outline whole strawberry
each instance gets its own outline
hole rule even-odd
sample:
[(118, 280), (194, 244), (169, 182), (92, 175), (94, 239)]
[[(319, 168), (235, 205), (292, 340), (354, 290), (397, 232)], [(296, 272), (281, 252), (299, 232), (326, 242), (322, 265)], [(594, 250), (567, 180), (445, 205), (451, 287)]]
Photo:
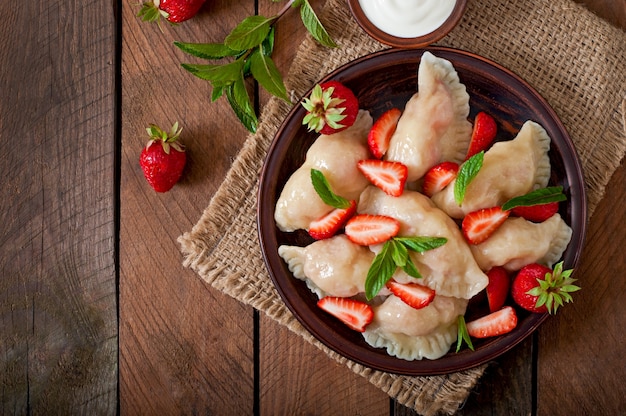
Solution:
[(315, 85), (309, 97), (304, 99), (302, 103), (303, 107), (308, 111), (303, 119), (302, 124), (308, 126), (309, 131), (314, 131), (321, 134), (328, 135), (336, 133), (346, 129), (354, 124), (358, 113), (359, 107), (358, 100), (352, 91), (338, 81), (329, 81), (324, 83)]
[(139, 162), (145, 177), (149, 184), (158, 192), (168, 192), (180, 178), (182, 174), (186, 161), (186, 154), (183, 145), (177, 141), (182, 130), (175, 122), (169, 134), (155, 125), (151, 125), (146, 129), (151, 138), (143, 149), (141, 153)]
[(573, 270), (563, 270), (563, 262), (556, 264), (553, 270), (545, 266), (535, 263), (524, 266), (518, 273), (513, 282), (511, 288), (511, 293), (514, 301), (521, 307), (531, 312), (538, 313), (543, 313), (548, 312), (552, 314), (556, 313), (558, 307), (573, 300), (570, 294), (571, 293), (581, 289), (572, 283), (576, 280), (570, 277)]
[(189, 19), (196, 15), (206, 0), (153, 0), (144, 2), (138, 16), (142, 18), (142, 20), (151, 22), (156, 21), (160, 21), (161, 16), (171, 23), (179, 23)]

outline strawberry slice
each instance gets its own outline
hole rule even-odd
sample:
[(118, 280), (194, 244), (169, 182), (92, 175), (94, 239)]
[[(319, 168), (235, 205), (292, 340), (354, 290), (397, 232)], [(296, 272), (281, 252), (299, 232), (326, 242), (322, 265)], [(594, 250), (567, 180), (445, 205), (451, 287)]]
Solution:
[(424, 307), (431, 303), (435, 296), (435, 291), (432, 289), (416, 283), (408, 283), (404, 284), (391, 280), (386, 285), (390, 291), (408, 305), (416, 309), (419, 309)]
[(517, 324), (517, 316), (515, 310), (510, 306), (506, 306), (499, 310), (477, 319), (466, 324), (467, 331), (471, 337), (478, 338), (485, 338), (497, 336), (505, 334), (509, 332), (515, 328)]
[(442, 190), (456, 178), (459, 168), (459, 164), (452, 162), (443, 162), (434, 166), (425, 174), (422, 188), (422, 192), (427, 196), (431, 197), (438, 192)]
[(516, 207), (511, 210), (513, 214), (524, 218), (529, 221), (536, 222), (542, 222), (548, 219), (558, 212), (559, 206), (559, 202), (552, 202), (550, 203), (542, 204), (530, 206), (520, 206)]
[(352, 329), (360, 332), (364, 332), (365, 328), (373, 319), (374, 313), (372, 307), (366, 303), (349, 298), (328, 296), (319, 300), (317, 304), (318, 307), (337, 318)]
[(497, 133), (497, 126), (495, 120), (488, 114), (484, 112), (479, 112), (475, 117), (472, 135), (469, 146), (468, 152), (466, 156), (466, 160), (483, 150), (486, 150), (494, 140)]
[(503, 211), (499, 206), (494, 207), (477, 210), (467, 214), (463, 220), (461, 225), (463, 233), (467, 241), (471, 244), (480, 244), (489, 238), (493, 232), (497, 230), (508, 217), (511, 211)]
[(370, 182), (391, 196), (401, 196), (408, 176), (408, 168), (400, 162), (392, 161), (387, 161), (375, 159), (367, 159), (358, 162), (357, 167)]
[(486, 289), (486, 293), (489, 306), (490, 312), (495, 312), (504, 306), (509, 291), (510, 283), (510, 279), (505, 269), (500, 266), (495, 266), (486, 273), (488, 277), (489, 281)]
[(336, 208), (324, 216), (310, 223), (308, 232), (310, 236), (317, 240), (329, 238), (336, 234), (353, 215), (356, 211), (356, 201), (352, 200), (349, 207), (344, 209)]
[(388, 110), (379, 117), (373, 125), (368, 135), (368, 145), (371, 153), (374, 157), (379, 159), (382, 158), (388, 149), (390, 140), (397, 127), (397, 123), (401, 115), (401, 111), (397, 108), (393, 108)]
[(353, 217), (346, 223), (345, 230), (346, 236), (353, 242), (357, 244), (366, 246), (382, 243), (397, 235), (399, 231), (400, 225), (399, 221), (394, 218), (382, 215), (359, 214)]

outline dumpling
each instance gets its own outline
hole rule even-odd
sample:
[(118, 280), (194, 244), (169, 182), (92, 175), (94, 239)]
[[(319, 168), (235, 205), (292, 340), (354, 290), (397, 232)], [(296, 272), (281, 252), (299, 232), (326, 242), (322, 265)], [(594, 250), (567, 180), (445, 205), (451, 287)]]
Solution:
[(368, 326), (363, 335), (367, 343), (377, 348), (386, 348), (389, 355), (408, 360), (413, 360), (425, 358), (436, 359), (446, 354), (450, 347), (457, 337), (457, 317), (464, 314), (467, 306), (468, 300), (441, 296), (437, 295), (429, 305), (420, 309), (412, 308), (394, 295), (389, 295), (381, 305), (374, 307), (374, 319)]
[(304, 163), (289, 178), (278, 199), (275, 211), (275, 220), (279, 229), (283, 231), (290, 232), (299, 229), (307, 229), (311, 222), (320, 218), (333, 209), (322, 201), (313, 188), (310, 177), (310, 171), (313, 167), (323, 172), (335, 193), (348, 199), (356, 199), (369, 182), (360, 172), (357, 167), (357, 161), (369, 158), (369, 152), (367, 142), (367, 136), (372, 125), (372, 118), (366, 110), (360, 110), (354, 124), (349, 128), (330, 136), (320, 135), (309, 149)]
[(422, 57), (418, 71), (418, 92), (408, 101), (391, 140), (386, 156), (387, 160), (400, 161), (408, 167), (408, 182), (414, 181), (422, 177), (429, 168), (442, 161), (455, 161), (459, 163), (463, 160), (471, 137), (472, 126), (467, 119), (469, 112), (469, 96), (464, 85), (460, 83), (457, 72), (449, 61), (436, 57), (429, 52), (425, 52)]
[(543, 222), (537, 223), (528, 221), (523, 218), (508, 218), (485, 242), (470, 247), (479, 266), (486, 271), (495, 266), (501, 266), (510, 271), (518, 270), (528, 264), (536, 262), (551, 267), (560, 259), (571, 239), (572, 231), (558, 213)]
[(495, 143), (485, 154), (482, 167), (474, 179), (468, 185), (462, 205), (459, 207), (454, 198), (454, 180), (444, 189), (432, 197), (436, 205), (454, 218), (463, 218), (466, 214), (479, 209), (501, 205), (513, 197), (523, 195), (533, 190), (546, 187), (550, 176), (550, 162), (548, 154), (551, 139), (541, 125), (532, 121), (526, 121), (514, 140)]
[[(392, 197), (375, 187), (371, 186), (362, 191), (357, 210), (361, 213), (386, 215), (397, 219), (400, 223), (399, 235), (407, 237), (416, 236), (445, 237), (448, 241), (442, 246), (420, 254), (409, 250), (411, 258), (422, 276), (420, 283), (433, 289), (440, 295), (469, 299), (486, 287), (489, 279), (478, 266), (469, 247), (455, 222), (442, 211), (435, 206), (429, 198), (415, 191), (405, 190), (400, 197)], [(408, 282), (416, 280), (399, 269), (394, 275), (394, 279), (400, 282)]]
[(374, 257), (373, 253), (366, 247), (352, 243), (343, 233), (333, 237), (315, 242), (306, 247), (288, 246), (283, 245), (279, 247), (278, 252), (296, 278), (306, 281), (310, 289), (320, 297), (329, 296), (351, 297), (365, 291), (364, 286), (367, 274)]

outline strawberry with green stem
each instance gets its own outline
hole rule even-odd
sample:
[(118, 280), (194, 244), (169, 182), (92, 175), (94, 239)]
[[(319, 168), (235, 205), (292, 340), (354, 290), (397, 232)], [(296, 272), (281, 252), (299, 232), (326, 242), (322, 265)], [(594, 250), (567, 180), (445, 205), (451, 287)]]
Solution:
[(156, 192), (167, 192), (176, 184), (182, 175), (186, 160), (186, 155), (184, 147), (178, 140), (182, 130), (176, 121), (168, 133), (152, 123), (146, 130), (150, 138), (146, 145), (142, 150), (139, 162), (145, 177), (148, 182)]
[(141, 17), (143, 21), (153, 22), (156, 21), (159, 25), (161, 17), (173, 24), (181, 23), (195, 16), (203, 5), (206, 0), (150, 0), (144, 2), (141, 9), (138, 14), (138, 17)]
[(313, 88), (309, 96), (302, 101), (302, 106), (308, 111), (303, 119), (302, 124), (307, 126), (309, 131), (314, 131), (321, 134), (330, 135), (344, 130), (353, 125), (356, 119), (359, 108), (358, 100), (354, 94), (348, 87), (337, 81), (328, 81), (321, 84), (316, 84)]

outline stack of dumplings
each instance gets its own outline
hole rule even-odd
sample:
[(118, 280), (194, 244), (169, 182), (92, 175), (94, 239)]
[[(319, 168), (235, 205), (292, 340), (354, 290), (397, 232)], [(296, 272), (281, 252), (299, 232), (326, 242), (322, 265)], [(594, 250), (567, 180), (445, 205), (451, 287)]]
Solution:
[[(421, 253), (408, 251), (422, 278), (417, 280), (398, 268), (392, 278), (401, 283), (416, 282), (436, 291), (435, 299), (425, 308), (414, 309), (384, 288), (370, 303), (374, 311), (374, 318), (363, 334), (365, 341), (374, 348), (384, 348), (389, 355), (408, 360), (436, 359), (445, 355), (457, 339), (457, 317), (465, 314), (469, 300), (487, 287), (488, 279), (485, 273), (494, 266), (503, 266), (512, 272), (529, 263), (538, 262), (551, 266), (559, 260), (569, 243), (572, 231), (558, 213), (544, 223), (533, 223), (521, 218), (510, 217), (489, 239), (478, 245), (468, 245), (456, 222), (470, 212), (502, 204), (511, 198), (547, 186), (551, 170), (549, 157), (550, 139), (542, 126), (532, 121), (526, 122), (513, 140), (495, 143), (485, 154), (482, 168), (467, 188), (465, 198), (460, 207), (454, 200), (453, 183), (429, 198), (416, 190), (420, 180), (431, 167), (443, 161), (463, 162), (470, 142), (473, 127), (469, 120), (469, 96), (451, 62), (424, 52), (418, 70), (418, 91), (408, 100), (384, 159), (398, 161), (408, 166), (408, 185), (400, 197), (390, 196), (371, 184), (357, 169), (357, 161), (370, 158), (367, 137), (373, 121), (368, 111), (361, 109), (354, 126), (332, 136), (320, 135), (307, 152), (305, 162), (287, 181), (276, 204), (275, 221), (281, 231), (307, 230), (310, 223), (333, 210), (321, 200), (313, 188), (310, 177), (311, 168), (320, 169), (336, 194), (358, 201), (357, 213), (386, 215), (400, 221), (399, 236), (412, 237), (419, 236), (444, 237), (448, 240), (443, 246)], [(282, 245), (278, 251), (295, 278), (303, 280), (320, 299), (327, 296), (352, 297), (364, 301), (365, 281), (369, 267), (383, 245), (361, 246), (353, 243), (342, 233), (330, 238), (316, 241), (305, 247)]]

